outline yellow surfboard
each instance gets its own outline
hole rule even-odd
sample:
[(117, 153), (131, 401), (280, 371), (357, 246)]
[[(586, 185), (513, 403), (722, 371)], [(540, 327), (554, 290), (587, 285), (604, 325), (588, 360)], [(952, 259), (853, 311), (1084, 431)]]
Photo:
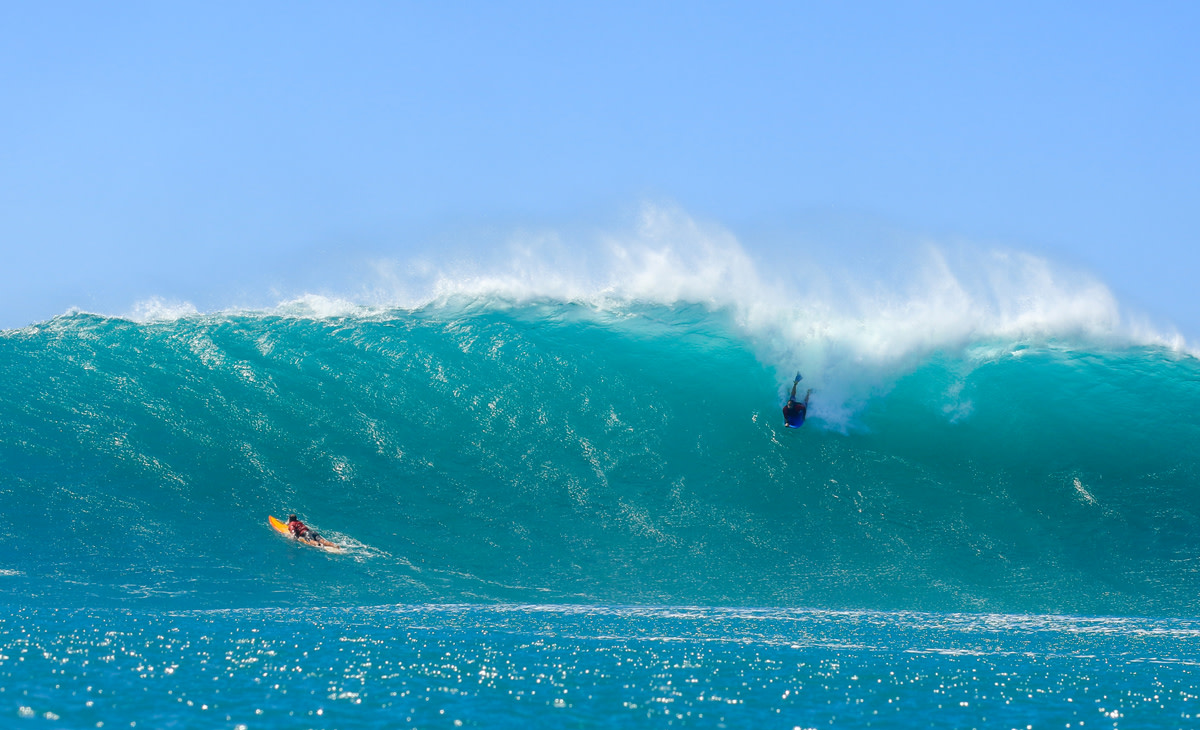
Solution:
[(315, 547), (329, 551), (342, 551), (343, 547), (322, 539), (319, 541), (306, 538), (295, 538), (285, 523), (268, 514), (268, 521), (272, 528), (284, 535), (295, 539), (299, 542)]

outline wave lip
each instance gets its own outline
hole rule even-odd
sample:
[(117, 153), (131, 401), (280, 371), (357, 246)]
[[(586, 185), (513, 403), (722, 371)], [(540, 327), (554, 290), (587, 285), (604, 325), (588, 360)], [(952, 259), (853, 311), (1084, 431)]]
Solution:
[[(763, 361), (786, 372), (810, 359), (809, 369), (918, 361), (935, 352), (956, 352), (988, 342), (1016, 345), (1058, 342), (1087, 347), (1157, 346), (1195, 356), (1200, 350), (1175, 330), (1154, 325), (1146, 317), (1126, 311), (1105, 284), (1088, 274), (1022, 251), (917, 239), (889, 243), (864, 255), (800, 242), (776, 261), (750, 253), (732, 233), (717, 225), (699, 222), (675, 208), (645, 205), (630, 230), (575, 234), (570, 240), (554, 231), (518, 232), (482, 259), (400, 261), (382, 258), (369, 262), (367, 275), (342, 290), (303, 291), (282, 297), (273, 307), (221, 309), (214, 314), (310, 318), (367, 317), (426, 310), (499, 309), (535, 304), (575, 305), (618, 314), (632, 307), (653, 305), (676, 308), (695, 306), (732, 313), (742, 337), (752, 339)], [(152, 297), (135, 304), (125, 318), (144, 324), (200, 315), (190, 302)]]

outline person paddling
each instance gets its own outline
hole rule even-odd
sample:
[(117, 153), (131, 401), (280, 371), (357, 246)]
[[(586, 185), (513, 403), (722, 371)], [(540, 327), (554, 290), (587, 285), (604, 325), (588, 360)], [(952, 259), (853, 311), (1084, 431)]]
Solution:
[(302, 521), (299, 520), (296, 514), (290, 514), (287, 524), (288, 529), (295, 539), (306, 541), (329, 547), (337, 547), (335, 544), (323, 538), (314, 530), (305, 525)]

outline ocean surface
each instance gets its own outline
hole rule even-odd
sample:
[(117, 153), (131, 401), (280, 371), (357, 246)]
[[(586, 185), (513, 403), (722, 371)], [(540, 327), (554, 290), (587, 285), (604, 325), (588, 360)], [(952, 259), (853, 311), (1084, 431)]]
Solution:
[[(10, 727), (839, 727), (1200, 728), (1200, 362), (1183, 347), (1043, 317), (1037, 326), (952, 327), (929, 334), (889, 320), (776, 317), (714, 301), (591, 301), (454, 295), (413, 307), (314, 309), (312, 301), (259, 311), (134, 318), (72, 313), (0, 337), (0, 691), (0, 720)], [(308, 548), (272, 532), (266, 518), (294, 513), (347, 550), (339, 555)], [(804, 428), (782, 429), (780, 408), (797, 370), (814, 394)]]

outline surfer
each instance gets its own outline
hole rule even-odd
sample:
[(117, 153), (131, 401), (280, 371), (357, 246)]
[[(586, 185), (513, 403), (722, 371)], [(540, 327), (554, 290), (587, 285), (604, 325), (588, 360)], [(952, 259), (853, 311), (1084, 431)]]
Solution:
[(806, 417), (807, 407), (812, 390), (808, 389), (802, 402), (796, 400), (796, 393), (798, 385), (802, 378), (801, 374), (797, 373), (792, 386), (788, 402), (783, 406), (782, 410), (785, 421), (785, 427), (790, 428), (798, 428), (802, 426)]
[(335, 544), (321, 537), (316, 531), (311, 529), (298, 519), (297, 514), (290, 514), (288, 520), (287, 527), (294, 538), (307, 541), (326, 546), (335, 546)]

